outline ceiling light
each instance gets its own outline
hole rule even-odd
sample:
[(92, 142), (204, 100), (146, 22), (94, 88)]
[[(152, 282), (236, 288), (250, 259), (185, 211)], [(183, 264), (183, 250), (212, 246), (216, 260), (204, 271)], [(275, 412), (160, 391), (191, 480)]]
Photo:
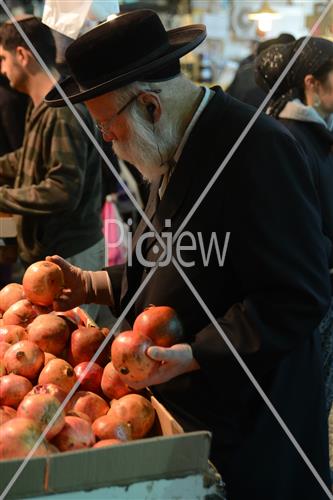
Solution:
[(273, 10), (270, 6), (268, 1), (264, 0), (262, 3), (261, 8), (257, 11), (252, 12), (248, 14), (248, 19), (253, 20), (259, 21), (262, 19), (270, 19), (272, 20), (281, 17), (279, 13)]

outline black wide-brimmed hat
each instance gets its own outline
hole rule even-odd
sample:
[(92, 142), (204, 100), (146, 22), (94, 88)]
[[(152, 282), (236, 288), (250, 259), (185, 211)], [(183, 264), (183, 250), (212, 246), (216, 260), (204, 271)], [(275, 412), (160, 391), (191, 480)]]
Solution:
[[(88, 100), (136, 81), (158, 81), (172, 77), (179, 72), (179, 58), (192, 50), (206, 38), (206, 29), (204, 25), (190, 25), (166, 31), (158, 15), (153, 10), (136, 10), (118, 16), (114, 19), (103, 23), (92, 29), (73, 42), (66, 50), (65, 57), (72, 76), (64, 80), (60, 85), (72, 103), (76, 103)], [(65, 102), (55, 87), (46, 95), (45, 102), (50, 106), (55, 107), (64, 106)]]

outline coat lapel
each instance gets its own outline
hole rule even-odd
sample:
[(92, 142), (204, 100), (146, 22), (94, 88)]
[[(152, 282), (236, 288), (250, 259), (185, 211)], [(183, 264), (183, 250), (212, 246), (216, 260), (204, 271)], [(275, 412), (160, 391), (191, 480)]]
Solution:
[[(139, 239), (146, 230), (147, 228), (146, 219), (142, 218), (139, 223), (134, 234), (132, 242), (132, 248), (128, 249), (132, 254), (132, 263), (135, 267), (130, 269), (128, 265), (126, 265), (126, 274), (125, 280), (123, 277), (121, 292), (121, 303), (123, 303), (126, 296), (129, 290), (130, 286), (131, 278), (131, 274), (135, 280), (135, 276), (138, 272), (138, 265), (136, 261), (135, 252), (136, 245)], [(145, 210), (145, 214), (147, 219), (152, 220), (156, 211), (158, 205), (159, 199), (158, 191), (160, 184), (161, 179), (158, 179), (156, 182), (152, 183), (148, 200)]]
[[(188, 175), (188, 167), (181, 157), (172, 176), (171, 177), (162, 199), (159, 203), (152, 220), (157, 233), (161, 236), (162, 230), (173, 231), (172, 220), (181, 207), (184, 201), (192, 183), (193, 177)], [(147, 239), (147, 244), (145, 249), (147, 254), (151, 248), (156, 242), (156, 235), (148, 240)], [(169, 223), (165, 221), (171, 221)]]
[[(152, 183), (149, 198), (145, 210), (145, 214), (147, 218), (151, 221), (156, 211), (159, 201), (159, 196), (158, 191), (160, 184), (161, 179), (158, 179), (156, 182)], [(140, 237), (146, 230), (147, 226), (146, 222), (144, 218), (142, 218), (136, 230), (133, 238), (132, 247), (132, 253), (133, 253), (137, 242)]]

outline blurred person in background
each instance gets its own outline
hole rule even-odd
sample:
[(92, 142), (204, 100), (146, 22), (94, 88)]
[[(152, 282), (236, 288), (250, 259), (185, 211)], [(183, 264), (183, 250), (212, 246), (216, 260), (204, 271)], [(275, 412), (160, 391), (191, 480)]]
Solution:
[[(70, 110), (66, 108), (56, 110), (48, 108), (42, 99), (54, 85), (43, 68), (35, 58), (13, 23), (5, 22), (0, 29), (0, 45), (1, 71), (9, 80), (11, 87), (31, 97), (31, 103), (27, 112), (24, 140), (21, 148), (0, 157), (0, 175), (3, 181), (0, 191), (0, 211), (16, 214), (18, 253), (24, 267), (55, 252), (65, 255), (73, 264), (88, 268), (97, 269), (104, 265), (104, 241), (102, 233), (101, 208), (101, 167), (99, 155)], [(20, 25), (56, 79), (60, 76), (56, 69), (56, 47), (51, 30), (36, 17), (28, 15), (19, 20)], [(85, 106), (81, 104), (76, 108), (82, 119), (97, 138), (98, 132)], [(93, 317), (97, 314), (98, 306), (89, 307), (89, 311)]]
[[(22, 143), (24, 131), (25, 115), (28, 103), (28, 96), (20, 93), (11, 88), (6, 77), (0, 74), (0, 156), (12, 151), (20, 147)], [(15, 261), (17, 253), (16, 238), (7, 238), (2, 241), (0, 240), (1, 245), (0, 252), (0, 289), (12, 280), (12, 265)]]
[[(333, 42), (322, 38), (312, 37), (308, 42), (280, 85), (268, 106), (267, 113), (280, 121), (294, 136), (306, 154), (311, 171), (311, 176), (320, 202), (323, 232), (333, 244)], [(270, 47), (261, 53), (256, 60), (256, 81), (267, 93), (272, 87), (305, 38), (302, 38), (294, 42), (286, 45), (277, 44)], [(333, 400), (333, 297), (332, 304), (327, 314), (319, 326), (319, 331), (321, 335), (324, 360), (324, 371), (326, 387), (326, 406), (329, 414)], [(333, 253), (330, 260), (330, 272), (333, 292)]]
[(285, 43), (289, 43), (295, 40), (294, 35), (283, 33), (276, 38), (266, 40), (257, 44), (254, 49), (253, 53), (242, 61), (233, 81), (226, 90), (227, 93), (245, 103), (250, 104), (258, 108), (266, 96), (266, 94), (262, 88), (256, 84), (255, 77), (255, 59), (262, 51), (267, 49), (271, 45), (279, 43), (283, 44)]

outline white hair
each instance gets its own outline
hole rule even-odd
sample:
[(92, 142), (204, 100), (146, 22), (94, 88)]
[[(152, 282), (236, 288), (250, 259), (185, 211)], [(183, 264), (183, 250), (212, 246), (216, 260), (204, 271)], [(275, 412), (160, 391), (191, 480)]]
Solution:
[(151, 92), (158, 91), (161, 102), (168, 108), (168, 104), (172, 104), (176, 100), (183, 101), (182, 95), (190, 88), (193, 88), (193, 83), (182, 74), (180, 74), (171, 79), (158, 82), (153, 82), (137, 81), (112, 92), (115, 96), (117, 101), (121, 105), (125, 104), (129, 99), (142, 92), (146, 91)]

